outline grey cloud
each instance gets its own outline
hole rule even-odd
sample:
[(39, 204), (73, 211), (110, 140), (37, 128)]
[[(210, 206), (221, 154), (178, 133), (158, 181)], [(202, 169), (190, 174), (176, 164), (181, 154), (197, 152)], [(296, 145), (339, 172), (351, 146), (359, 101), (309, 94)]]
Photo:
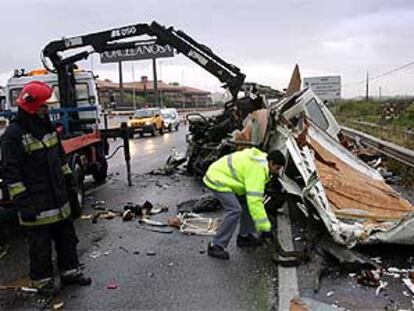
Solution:
[[(184, 0), (156, 1), (144, 0), (139, 1), (77, 0), (68, 1), (38, 0), (16, 0), (2, 3), (2, 11), (11, 13), (2, 14), (0, 25), (2, 30), (2, 42), (0, 50), (0, 74), (18, 67), (32, 68), (40, 66), (39, 54), (44, 45), (51, 40), (65, 36), (71, 36), (134, 23), (156, 20), (163, 24), (172, 25), (187, 32), (210, 47), (220, 55), (239, 66), (253, 68), (257, 62), (289, 67), (299, 61), (306, 72), (334, 72), (343, 73), (345, 80), (353, 81), (360, 78), (365, 68), (379, 72), (395, 67), (405, 62), (411, 55), (414, 47), (410, 32), (414, 25), (414, 2), (410, 0), (350, 0), (346, 1), (332, 0), (257, 1), (249, 0), (205, 1)], [(188, 64), (188, 62), (177, 59), (178, 63)]]

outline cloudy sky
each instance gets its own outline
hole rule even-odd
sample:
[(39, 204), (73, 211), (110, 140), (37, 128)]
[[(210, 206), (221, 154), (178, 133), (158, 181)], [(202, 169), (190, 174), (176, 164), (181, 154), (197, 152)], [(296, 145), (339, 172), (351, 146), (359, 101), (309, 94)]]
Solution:
[[(183, 30), (209, 47), (226, 60), (238, 66), (247, 76), (247, 80), (269, 85), (279, 89), (285, 88), (295, 63), (299, 64), (303, 76), (341, 74), (343, 82), (343, 95), (347, 97), (362, 95), (364, 91), (364, 80), (367, 70), (374, 76), (414, 61), (414, 42), (413, 38), (414, 20), (414, 0), (261, 0), (152, 0), (64, 0), (3, 0), (1, 6), (0, 85), (4, 85), (14, 68), (35, 68), (41, 66), (39, 55), (42, 48), (50, 41), (64, 36), (68, 37), (136, 23), (156, 21)], [(214, 91), (220, 91), (218, 80), (182, 56), (159, 60), (158, 73), (160, 79), (169, 82), (174, 81)], [(371, 82), (371, 93), (376, 96), (381, 85), (383, 94), (414, 94), (414, 65)], [(113, 64), (100, 64), (99, 57), (95, 57), (81, 65), (86, 68), (93, 68), (101, 77), (117, 81), (117, 66)], [(134, 66), (136, 79), (145, 74), (151, 77), (151, 65), (150, 60), (124, 64), (124, 80), (132, 80), (132, 66)]]

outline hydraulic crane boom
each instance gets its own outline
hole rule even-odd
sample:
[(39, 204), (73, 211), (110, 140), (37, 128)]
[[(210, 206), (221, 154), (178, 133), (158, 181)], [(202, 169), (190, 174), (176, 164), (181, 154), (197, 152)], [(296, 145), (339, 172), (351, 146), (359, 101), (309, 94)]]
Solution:
[[(76, 105), (76, 94), (74, 76), (75, 62), (87, 58), (89, 54), (94, 52), (101, 53), (107, 51), (130, 48), (133, 48), (139, 43), (131, 41), (121, 41), (124, 39), (132, 38), (144, 35), (155, 37), (156, 43), (162, 45), (168, 44), (209, 72), (218, 78), (230, 92), (235, 100), (246, 76), (235, 66), (224, 61), (211, 50), (207, 47), (199, 43), (183, 32), (175, 30), (171, 27), (167, 28), (159, 24), (154, 21), (150, 24), (137, 24), (95, 33), (50, 42), (43, 50), (43, 57), (50, 59), (59, 78), (59, 87), (61, 103), (62, 107), (70, 107)], [(89, 46), (93, 48), (93, 51), (84, 51), (74, 55), (64, 58), (60, 52)], [(44, 65), (48, 69), (45, 61), (43, 61)]]

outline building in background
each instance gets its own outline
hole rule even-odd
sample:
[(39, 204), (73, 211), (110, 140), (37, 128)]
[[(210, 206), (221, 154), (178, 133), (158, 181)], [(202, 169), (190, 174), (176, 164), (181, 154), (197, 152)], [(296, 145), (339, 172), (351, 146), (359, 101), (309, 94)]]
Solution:
[[(154, 85), (153, 81), (148, 80), (144, 75), (139, 82), (129, 82), (123, 83), (124, 93), (124, 100), (120, 103), (120, 91), (119, 84), (108, 80), (98, 80), (97, 85), (100, 102), (105, 108), (109, 107), (111, 103), (116, 102), (116, 109), (123, 110), (129, 110), (146, 106), (153, 106), (155, 100)], [(172, 83), (168, 84), (161, 81), (157, 81), (159, 103), (163, 106), (168, 107), (184, 108), (189, 107), (208, 107), (213, 105), (210, 92), (187, 86), (181, 86), (177, 83)]]

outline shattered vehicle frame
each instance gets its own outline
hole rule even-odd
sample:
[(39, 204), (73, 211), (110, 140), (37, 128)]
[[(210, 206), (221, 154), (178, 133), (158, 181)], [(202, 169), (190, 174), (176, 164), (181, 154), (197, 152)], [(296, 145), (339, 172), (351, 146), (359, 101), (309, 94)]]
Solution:
[(196, 141), (190, 140), (188, 147), (189, 164), (192, 170), (196, 166), (195, 174), (202, 175), (210, 163), (229, 152), (248, 146), (254, 146), (266, 151), (277, 149), (282, 151), (287, 159), (287, 164), (278, 179), (282, 185), (285, 193), (296, 196), (296, 206), (308, 217), (315, 217), (322, 222), (335, 242), (350, 248), (358, 244), (381, 243), (413, 244), (414, 238), (413, 224), (414, 220), (414, 207), (386, 183), (379, 172), (365, 163), (341, 144), (341, 129), (330, 111), (310, 89), (305, 89), (279, 101), (264, 109), (251, 109), (250, 114), (242, 121), (243, 127), (237, 126), (229, 127), (227, 132), (221, 126), (221, 134), (217, 135), (217, 127), (230, 121), (225, 118), (229, 113), (227, 108), (221, 116), (204, 120), (200, 123), (190, 121), (190, 138), (199, 136), (204, 138), (204, 145), (198, 146)]

